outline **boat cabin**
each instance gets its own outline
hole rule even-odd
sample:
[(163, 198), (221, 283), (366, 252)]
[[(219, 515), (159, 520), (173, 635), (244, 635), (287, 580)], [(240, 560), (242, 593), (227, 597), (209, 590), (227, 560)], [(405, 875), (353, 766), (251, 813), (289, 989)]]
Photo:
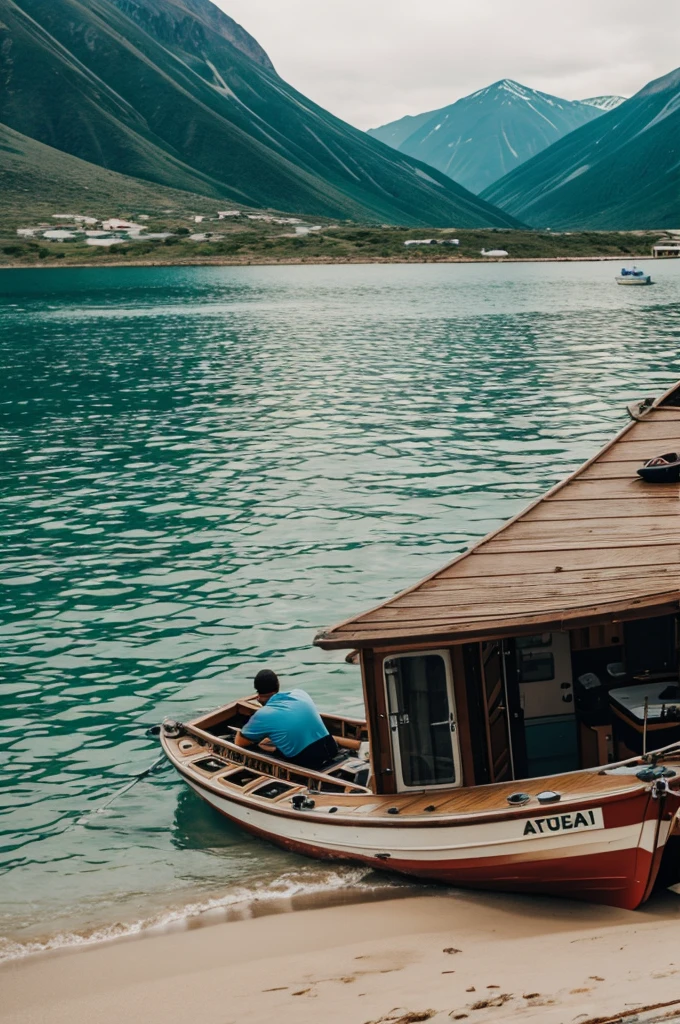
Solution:
[(372, 784), (377, 793), (407, 793), (548, 776), (618, 762), (680, 740), (680, 690), (678, 674), (678, 616), (680, 609), (680, 484), (677, 479), (660, 484), (643, 481), (637, 471), (643, 462), (680, 443), (680, 384), (656, 401), (641, 403), (631, 423), (595, 457), (519, 515), (439, 571), (376, 608), (319, 634), (315, 642), (324, 649), (350, 648), (361, 667), (371, 744)]

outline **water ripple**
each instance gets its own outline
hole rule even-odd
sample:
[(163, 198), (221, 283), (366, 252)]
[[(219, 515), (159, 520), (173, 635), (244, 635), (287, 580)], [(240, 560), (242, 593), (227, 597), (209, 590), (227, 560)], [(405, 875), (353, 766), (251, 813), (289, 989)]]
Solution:
[(276, 852), (217, 821), (170, 773), (146, 780), (104, 814), (76, 823), (157, 754), (144, 728), (167, 714), (191, 715), (245, 691), (256, 668), (269, 663), (328, 707), (358, 711), (361, 690), (355, 669), (308, 646), (315, 630), (362, 609), (438, 567), (586, 458), (622, 423), (624, 402), (662, 389), (680, 374), (680, 263), (653, 267), (659, 283), (651, 290), (616, 289), (611, 264), (475, 266), (18, 271), (0, 275), (0, 620), (4, 728), (0, 741), (0, 870), (4, 871), (5, 930), (14, 940), (31, 942), (51, 917), (56, 932), (107, 929), (114, 921), (152, 918), (159, 908), (219, 898), (252, 878), (272, 879), (285, 869), (311, 873), (317, 869), (292, 855)]

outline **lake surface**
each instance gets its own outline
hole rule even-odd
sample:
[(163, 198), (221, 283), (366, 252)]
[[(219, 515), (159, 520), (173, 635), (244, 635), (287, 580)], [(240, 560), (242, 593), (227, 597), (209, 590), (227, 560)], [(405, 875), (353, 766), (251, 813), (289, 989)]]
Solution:
[(304, 686), (324, 709), (361, 713), (359, 670), (311, 646), (315, 631), (374, 604), (441, 565), (584, 460), (625, 422), (625, 401), (662, 391), (680, 376), (680, 260), (653, 264), (654, 288), (616, 288), (614, 263), (337, 267), (38, 270), (0, 272), (0, 690), (2, 698), (0, 844), (4, 954), (143, 927), (143, 922), (181, 920), (201, 907), (252, 909), (300, 893), (385, 887), (390, 880), (358, 869), (328, 867), (283, 853), (243, 835), (213, 814), (169, 770), (150, 776), (102, 810), (104, 803), (159, 754), (146, 729), (168, 714), (185, 719), (246, 692), (257, 668), (274, 667), (287, 685)]

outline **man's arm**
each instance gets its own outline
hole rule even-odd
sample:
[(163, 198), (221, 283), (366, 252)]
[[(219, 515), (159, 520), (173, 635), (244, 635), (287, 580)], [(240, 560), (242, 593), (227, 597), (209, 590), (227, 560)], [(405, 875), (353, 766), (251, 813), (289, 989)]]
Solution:
[(243, 726), (236, 736), (235, 742), (237, 746), (245, 748), (258, 745), (261, 749), (270, 752), (276, 749), (268, 737), (268, 717), (264, 707), (254, 713), (248, 721)]
[(267, 736), (258, 741), (253, 741), (244, 736), (242, 731), (238, 731), (234, 741), (237, 746), (245, 748), (251, 747), (256, 745), (262, 750), (270, 753), (276, 750), (275, 746)]
[(358, 751), (361, 746), (361, 741), (352, 738), (339, 736), (334, 736), (338, 747)]

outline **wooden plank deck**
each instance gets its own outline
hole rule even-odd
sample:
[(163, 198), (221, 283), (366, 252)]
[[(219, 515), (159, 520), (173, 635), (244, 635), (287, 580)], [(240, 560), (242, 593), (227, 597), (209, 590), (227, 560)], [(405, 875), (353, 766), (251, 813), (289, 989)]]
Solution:
[(496, 627), (496, 636), (508, 635), (510, 629), (577, 619), (580, 612), (605, 616), (624, 607), (652, 609), (680, 602), (680, 483), (654, 485), (643, 482), (636, 472), (642, 461), (667, 451), (680, 450), (680, 408), (663, 404), (675, 390), (680, 394), (680, 383), (660, 400), (642, 420), (632, 422), (594, 458), (514, 519), (436, 573), (374, 609), (320, 634), (316, 642), (324, 648), (366, 646), (390, 640), (465, 638), (478, 626), (486, 636)]
[[(531, 799), (519, 809), (546, 815), (557, 813), (574, 800), (597, 801), (620, 794), (644, 790), (648, 785), (632, 775), (609, 774), (593, 769), (542, 778), (534, 778), (437, 791), (390, 794), (330, 793), (312, 792), (316, 813), (335, 808), (340, 818), (345, 814), (358, 814), (362, 820), (387, 817), (393, 822), (394, 808), (398, 809), (400, 820), (425, 816), (434, 820), (441, 816), (484, 814), (515, 810), (507, 801), (508, 796), (519, 791), (528, 793)], [(195, 752), (182, 752), (177, 741), (171, 740), (170, 744), (175, 757), (183, 764), (185, 772), (196, 777), (197, 783), (223, 789), (236, 798), (261, 803), (263, 808), (274, 809), (279, 803), (289, 809), (290, 792), (307, 791), (304, 786), (297, 786), (273, 800), (258, 795), (256, 791), (272, 777), (255, 771), (256, 778), (244, 786), (230, 785), (224, 771), (212, 775), (194, 764)], [(540, 805), (536, 795), (547, 788), (560, 792), (562, 801)], [(680, 755), (670, 751), (662, 762), (680, 770)], [(227, 772), (241, 770), (244, 766), (239, 763), (227, 768)]]

